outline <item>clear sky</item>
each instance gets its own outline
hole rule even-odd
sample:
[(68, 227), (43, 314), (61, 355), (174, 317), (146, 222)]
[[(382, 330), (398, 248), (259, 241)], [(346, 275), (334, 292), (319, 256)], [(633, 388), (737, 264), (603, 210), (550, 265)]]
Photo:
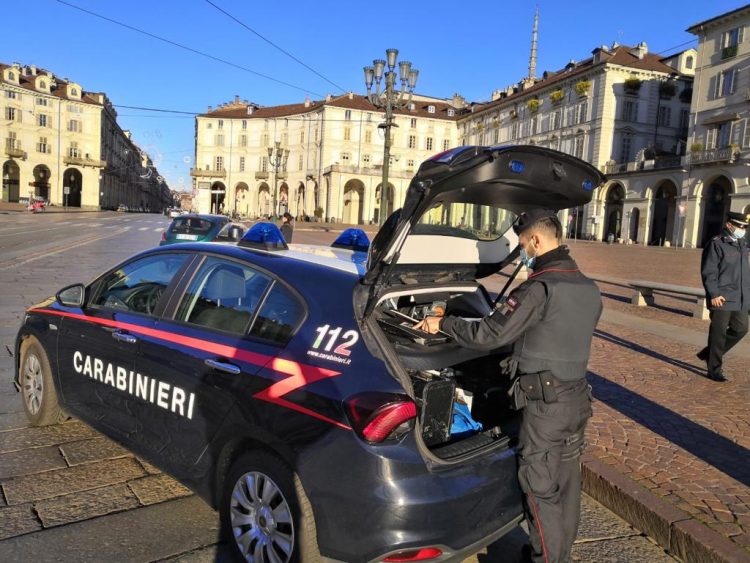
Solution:
[[(684, 30), (691, 25), (744, 5), (736, 0), (637, 0), (621, 3), (580, 0), (499, 1), (466, 3), (438, 0), (429, 1), (373, 2), (333, 0), (296, 1), (209, 0), (325, 77), (321, 78), (215, 8), (206, 0), (67, 0), (63, 1), (248, 69), (243, 70), (188, 51), (87, 14), (55, 0), (22, 0), (6, 13), (0, 45), (0, 62), (34, 64), (79, 83), (86, 91), (105, 91), (114, 104), (199, 112), (238, 96), (263, 105), (303, 102), (307, 93), (314, 99), (348, 90), (364, 92), (362, 67), (393, 46), (420, 71), (417, 92), (447, 98), (457, 91), (471, 101), (487, 100), (494, 89), (510, 85), (527, 74), (534, 8), (540, 8), (537, 74), (563, 67), (570, 59), (585, 60), (596, 46), (616, 41), (626, 46), (646, 40), (650, 51), (668, 54), (696, 45), (695, 37)], [(118, 108), (119, 122), (151, 155), (172, 189), (189, 189), (193, 154), (194, 119), (190, 116)], [(248, 71), (269, 75), (287, 86)]]

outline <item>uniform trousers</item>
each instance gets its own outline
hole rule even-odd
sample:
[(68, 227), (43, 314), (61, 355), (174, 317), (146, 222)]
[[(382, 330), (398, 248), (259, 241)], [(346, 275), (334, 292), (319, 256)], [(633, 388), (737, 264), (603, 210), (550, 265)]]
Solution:
[(738, 311), (710, 310), (710, 317), (711, 321), (708, 339), (708, 356), (707, 365), (709, 374), (721, 373), (724, 354), (737, 344), (748, 332), (748, 310)]
[(587, 422), (592, 414), (590, 389), (587, 380), (583, 379), (558, 392), (558, 400), (550, 404), (539, 400), (530, 400), (523, 409), (521, 429), (519, 436), (519, 482), (525, 495), (524, 506), (529, 528), (529, 538), (533, 562), (561, 563), (570, 561), (570, 553), (577, 534), (580, 517), (581, 480), (580, 457), (584, 444), (584, 434)]

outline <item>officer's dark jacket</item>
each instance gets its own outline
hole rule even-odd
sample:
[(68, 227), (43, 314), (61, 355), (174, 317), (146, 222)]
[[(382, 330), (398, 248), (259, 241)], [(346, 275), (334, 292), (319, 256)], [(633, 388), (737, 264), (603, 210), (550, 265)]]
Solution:
[(709, 308), (713, 309), (710, 305), (710, 300), (719, 296), (723, 296), (727, 300), (721, 310), (731, 311), (750, 310), (750, 261), (747, 241), (744, 237), (737, 242), (726, 229), (721, 234), (715, 237), (704, 247), (702, 256), (701, 271), (703, 283), (709, 303)]
[(455, 317), (446, 317), (441, 324), (441, 330), (451, 335), (458, 344), (469, 348), (490, 350), (513, 343), (513, 355), (517, 362), (520, 373), (552, 372), (560, 381), (572, 381), (585, 377), (593, 332), (602, 311), (601, 295), (596, 284), (581, 273), (564, 246), (538, 257), (532, 275), (509, 295), (505, 302), (479, 322), (471, 322)]
[(281, 225), (280, 229), (285, 240), (285, 242), (290, 243), (292, 242), (293, 230), (293, 226), (288, 222), (286, 222)]

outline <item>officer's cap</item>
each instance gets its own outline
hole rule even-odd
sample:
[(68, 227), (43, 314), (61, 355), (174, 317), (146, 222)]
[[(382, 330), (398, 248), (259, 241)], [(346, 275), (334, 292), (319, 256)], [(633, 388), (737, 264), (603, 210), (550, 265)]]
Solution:
[(518, 235), (529, 228), (541, 219), (550, 218), (558, 219), (554, 211), (546, 209), (533, 209), (520, 215), (513, 227), (514, 232)]
[(727, 221), (733, 225), (742, 228), (748, 227), (748, 215), (742, 213), (736, 212), (729, 212), (727, 216)]

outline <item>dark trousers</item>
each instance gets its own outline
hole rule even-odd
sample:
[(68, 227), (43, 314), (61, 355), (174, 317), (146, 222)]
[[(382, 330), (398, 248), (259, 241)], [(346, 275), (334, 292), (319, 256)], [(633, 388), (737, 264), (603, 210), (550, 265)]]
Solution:
[(736, 311), (710, 310), (710, 316), (711, 320), (708, 339), (709, 356), (707, 361), (708, 373), (721, 373), (724, 354), (737, 344), (748, 332), (748, 310)]
[(570, 553), (577, 534), (580, 517), (581, 480), (580, 457), (583, 448), (585, 427), (592, 413), (590, 392), (587, 381), (583, 380), (571, 388), (558, 393), (558, 401), (551, 403), (540, 401), (531, 401), (524, 407), (520, 432), (519, 481), (525, 496), (525, 510), (529, 528), (529, 539), (532, 549), (533, 562), (561, 563), (570, 561)]

